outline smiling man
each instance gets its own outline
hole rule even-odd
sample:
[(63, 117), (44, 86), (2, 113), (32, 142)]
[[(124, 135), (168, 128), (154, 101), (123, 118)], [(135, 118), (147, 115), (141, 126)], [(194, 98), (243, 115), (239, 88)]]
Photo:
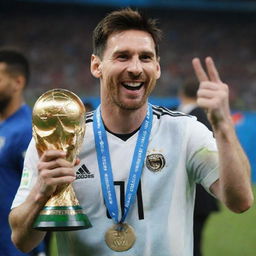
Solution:
[[(138, 12), (128, 8), (110, 13), (95, 28), (93, 38), (93, 53), (91, 59), (91, 73), (100, 80), (101, 95), (101, 105), (91, 114), (87, 114), (87, 127), (79, 161), (74, 165), (65, 160), (65, 153), (53, 150), (47, 151), (39, 157), (35, 147), (35, 141), (31, 141), (26, 157), (24, 170), (30, 179), (26, 185), (21, 185), (13, 203), (10, 221), (13, 230), (12, 238), (17, 247), (24, 251), (29, 251), (39, 243), (46, 233), (32, 229), (32, 225), (37, 215), (55, 190), (56, 186), (73, 182), (73, 186), (79, 201), (93, 225), (91, 229), (66, 232), (57, 232), (59, 255), (109, 256), (120, 255), (147, 256), (193, 256), (193, 210), (196, 183), (200, 183), (208, 192), (213, 194), (223, 202), (234, 212), (244, 212), (252, 205), (253, 199), (250, 181), (250, 165), (237, 139), (231, 119), (228, 100), (228, 86), (221, 81), (211, 57), (206, 59), (206, 72), (202, 67), (199, 59), (193, 59), (193, 66), (200, 83), (198, 94), (198, 104), (207, 110), (209, 120), (212, 125), (215, 137), (206, 127), (190, 116), (148, 104), (148, 97), (154, 88), (160, 75), (159, 52), (158, 47), (161, 31), (157, 28), (155, 20), (145, 18)], [(76, 176), (76, 172), (80, 174), (85, 172), (91, 176)]]
[(160, 75), (160, 66), (155, 51), (153, 38), (151, 36), (148, 32), (135, 30), (130, 30), (122, 32), (116, 32), (109, 36), (107, 46), (101, 59), (98, 55), (92, 55), (92, 66), (91, 70), (94, 76), (98, 78), (102, 78), (101, 89), (103, 96), (101, 102), (107, 106), (116, 105), (121, 109), (126, 110), (135, 110), (141, 108), (146, 102), (148, 97), (155, 86), (156, 82)]

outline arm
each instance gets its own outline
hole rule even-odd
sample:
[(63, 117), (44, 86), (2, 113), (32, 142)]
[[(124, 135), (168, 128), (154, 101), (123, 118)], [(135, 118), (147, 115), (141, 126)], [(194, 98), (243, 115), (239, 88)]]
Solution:
[(50, 197), (55, 191), (58, 185), (69, 184), (75, 180), (75, 173), (72, 164), (65, 159), (65, 153), (60, 151), (52, 150), (44, 152), (38, 163), (38, 170), (39, 174), (36, 182), (25, 202), (12, 210), (9, 216), (9, 220), (12, 231), (12, 241), (21, 251), (28, 252), (38, 245), (45, 235), (45, 232), (39, 231), (32, 228), (35, 219)]
[(197, 77), (200, 83), (197, 102), (199, 106), (207, 110), (207, 116), (212, 126), (216, 140), (219, 154), (220, 178), (216, 182), (211, 185), (210, 190), (231, 210), (239, 213), (245, 211), (250, 208), (253, 202), (253, 195), (251, 187), (250, 165), (246, 156), (240, 144), (236, 135), (231, 116), (229, 104), (229, 93), (228, 86), (221, 81), (217, 70), (212, 59), (209, 57), (205, 59), (207, 72), (203, 68), (198, 58), (193, 59), (192, 63)]

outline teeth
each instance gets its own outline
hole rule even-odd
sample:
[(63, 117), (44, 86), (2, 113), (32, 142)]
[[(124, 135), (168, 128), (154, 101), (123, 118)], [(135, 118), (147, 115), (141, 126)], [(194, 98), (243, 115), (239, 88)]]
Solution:
[(128, 82), (124, 83), (124, 81), (122, 84), (126, 89), (131, 90), (141, 90), (139, 89), (143, 86), (144, 82)]
[(124, 83), (125, 86), (134, 87), (135, 88), (141, 86), (142, 83), (141, 83), (135, 82), (137, 83)]

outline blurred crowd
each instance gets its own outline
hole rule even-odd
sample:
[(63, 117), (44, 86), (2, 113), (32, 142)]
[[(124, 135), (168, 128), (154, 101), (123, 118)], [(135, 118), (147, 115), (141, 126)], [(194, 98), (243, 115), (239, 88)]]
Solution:
[[(256, 50), (255, 46), (256, 36), (256, 20), (254, 13), (226, 13), (222, 12), (216, 13), (195, 11), (159, 10), (144, 10), (159, 19), (160, 26), (163, 30), (163, 39), (160, 48), (162, 75), (153, 96), (166, 97), (176, 97), (179, 86), (186, 80), (194, 77), (191, 62), (192, 58), (196, 56), (203, 58), (209, 55), (213, 57), (219, 70), (222, 80), (230, 85), (231, 91), (231, 104), (234, 109), (247, 110), (256, 110)], [(31, 78), (29, 87), (26, 93), (28, 99), (32, 102), (46, 90), (58, 87), (69, 89), (82, 96), (98, 96), (99, 89), (98, 82), (90, 73), (90, 55), (92, 51), (91, 39), (92, 29), (107, 10), (102, 8), (81, 6), (75, 8), (70, 6), (59, 7), (39, 6), (29, 8), (9, 9), (0, 10), (0, 47), (11, 47), (22, 51), (28, 58), (31, 64)]]

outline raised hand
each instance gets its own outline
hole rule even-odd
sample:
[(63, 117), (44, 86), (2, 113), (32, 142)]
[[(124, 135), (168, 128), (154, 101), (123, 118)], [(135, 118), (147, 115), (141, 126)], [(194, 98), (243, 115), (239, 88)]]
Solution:
[(192, 62), (195, 73), (200, 83), (199, 89), (197, 93), (197, 102), (200, 107), (204, 108), (207, 112), (207, 116), (213, 127), (213, 129), (219, 129), (221, 124), (232, 123), (229, 104), (229, 90), (227, 84), (223, 83), (220, 78), (219, 74), (213, 61), (211, 57), (207, 57), (205, 60), (206, 69), (203, 68), (199, 58), (193, 58)]

